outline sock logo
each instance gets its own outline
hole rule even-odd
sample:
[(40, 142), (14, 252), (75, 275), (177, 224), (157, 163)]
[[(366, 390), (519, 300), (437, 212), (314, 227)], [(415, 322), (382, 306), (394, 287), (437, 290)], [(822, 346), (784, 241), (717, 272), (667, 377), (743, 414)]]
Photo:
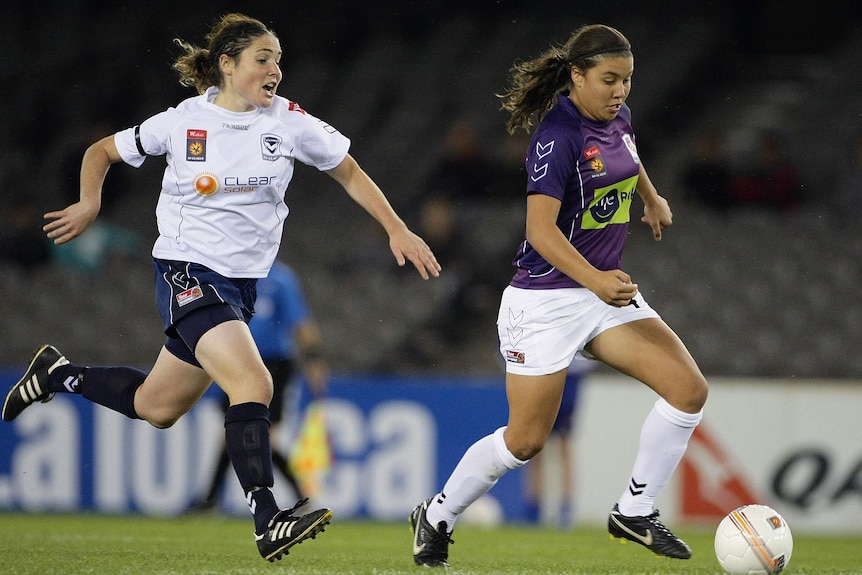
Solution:
[(78, 376), (67, 376), (63, 382), (63, 386), (71, 393), (78, 393), (80, 382)]
[(637, 496), (643, 494), (648, 483), (639, 484), (633, 477), (630, 479), (629, 490), (633, 496)]

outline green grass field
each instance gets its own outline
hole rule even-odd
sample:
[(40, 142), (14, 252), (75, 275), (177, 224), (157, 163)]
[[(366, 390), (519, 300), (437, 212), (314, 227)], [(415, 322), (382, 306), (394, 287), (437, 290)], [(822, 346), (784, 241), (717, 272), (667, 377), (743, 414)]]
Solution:
[[(295, 574), (300, 575), (425, 573), (426, 569), (412, 565), (411, 534), (407, 523), (336, 521), (315, 539), (300, 544), (279, 562), (267, 563), (258, 556), (248, 519), (211, 516), (170, 519), (133, 516), (0, 514), (0, 573), (44, 575), (55, 574), (183, 574)], [(721, 574), (712, 550), (712, 532), (680, 529), (679, 534), (693, 547), (694, 557), (686, 562), (659, 558), (639, 546), (611, 541), (602, 529), (584, 526), (567, 533), (551, 529), (510, 526), (492, 528), (458, 526), (450, 552), (451, 573), (467, 575), (546, 574), (577, 574), (602, 575)], [(862, 573), (862, 538), (795, 536), (794, 552), (786, 573), (793, 575), (829, 575)]]

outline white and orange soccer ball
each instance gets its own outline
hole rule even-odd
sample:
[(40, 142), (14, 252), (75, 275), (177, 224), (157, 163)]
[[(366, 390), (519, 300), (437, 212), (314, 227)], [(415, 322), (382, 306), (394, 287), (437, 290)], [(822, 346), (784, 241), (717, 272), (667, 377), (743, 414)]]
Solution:
[(792, 554), (793, 544), (791, 531), (783, 517), (773, 509), (764, 505), (752, 504), (737, 508), (724, 517), (717, 528), (714, 546), (717, 559), (723, 569), (733, 575), (770, 575), (779, 573), (787, 567)]

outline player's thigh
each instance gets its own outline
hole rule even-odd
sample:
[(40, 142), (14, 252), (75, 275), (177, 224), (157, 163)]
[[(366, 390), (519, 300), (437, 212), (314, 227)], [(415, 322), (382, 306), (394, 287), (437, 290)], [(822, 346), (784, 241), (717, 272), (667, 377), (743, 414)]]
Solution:
[(230, 399), (231, 405), (248, 402), (255, 402), (269, 405), (273, 394), (273, 385), (271, 376), (262, 359), (248, 327), (243, 321), (231, 320), (216, 325), (201, 336), (195, 349), (195, 356), (205, 370)]
[(654, 390), (673, 406), (685, 412), (694, 413), (701, 409), (706, 400), (708, 389), (707, 383), (696, 363), (681, 340), (661, 319), (651, 318), (626, 323), (609, 329), (601, 333), (587, 344), (586, 350), (602, 362), (642, 382)]
[(140, 417), (159, 427), (168, 427), (190, 410), (206, 391), (212, 381), (205, 371), (178, 358), (163, 347), (155, 364), (143, 383), (138, 389), (135, 396), (135, 409)]
[(514, 456), (523, 460), (531, 458), (542, 449), (550, 433), (559, 410), (565, 381), (565, 369), (555, 373), (537, 376), (506, 373), (506, 389), (509, 408), (509, 417), (508, 424), (504, 437), (507, 446)]

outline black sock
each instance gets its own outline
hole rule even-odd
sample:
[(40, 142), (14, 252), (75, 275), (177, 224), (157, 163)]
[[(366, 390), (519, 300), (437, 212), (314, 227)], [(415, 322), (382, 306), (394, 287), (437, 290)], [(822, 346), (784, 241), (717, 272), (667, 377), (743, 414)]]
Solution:
[(274, 481), (270, 436), (269, 410), (264, 404), (250, 402), (230, 406), (225, 413), (225, 436), (227, 450), (237, 476), (246, 496), (246, 500), (255, 520), (256, 533), (261, 534), (265, 532), (269, 522), (279, 510), (271, 491)]
[[(131, 367), (87, 367), (78, 369), (77, 382), (77, 392), (82, 394), (86, 399), (120, 413), (132, 419), (140, 419), (135, 410), (134, 405), (135, 392), (147, 377), (147, 373)], [(61, 374), (61, 368), (54, 371), (59, 376), (51, 378), (52, 383), (57, 380), (65, 381), (71, 374)], [(71, 368), (71, 365), (63, 368)]]
[(86, 367), (72, 364), (68, 364), (57, 367), (50, 375), (47, 387), (49, 392), (56, 393), (74, 393), (81, 394), (80, 383), (82, 374)]

